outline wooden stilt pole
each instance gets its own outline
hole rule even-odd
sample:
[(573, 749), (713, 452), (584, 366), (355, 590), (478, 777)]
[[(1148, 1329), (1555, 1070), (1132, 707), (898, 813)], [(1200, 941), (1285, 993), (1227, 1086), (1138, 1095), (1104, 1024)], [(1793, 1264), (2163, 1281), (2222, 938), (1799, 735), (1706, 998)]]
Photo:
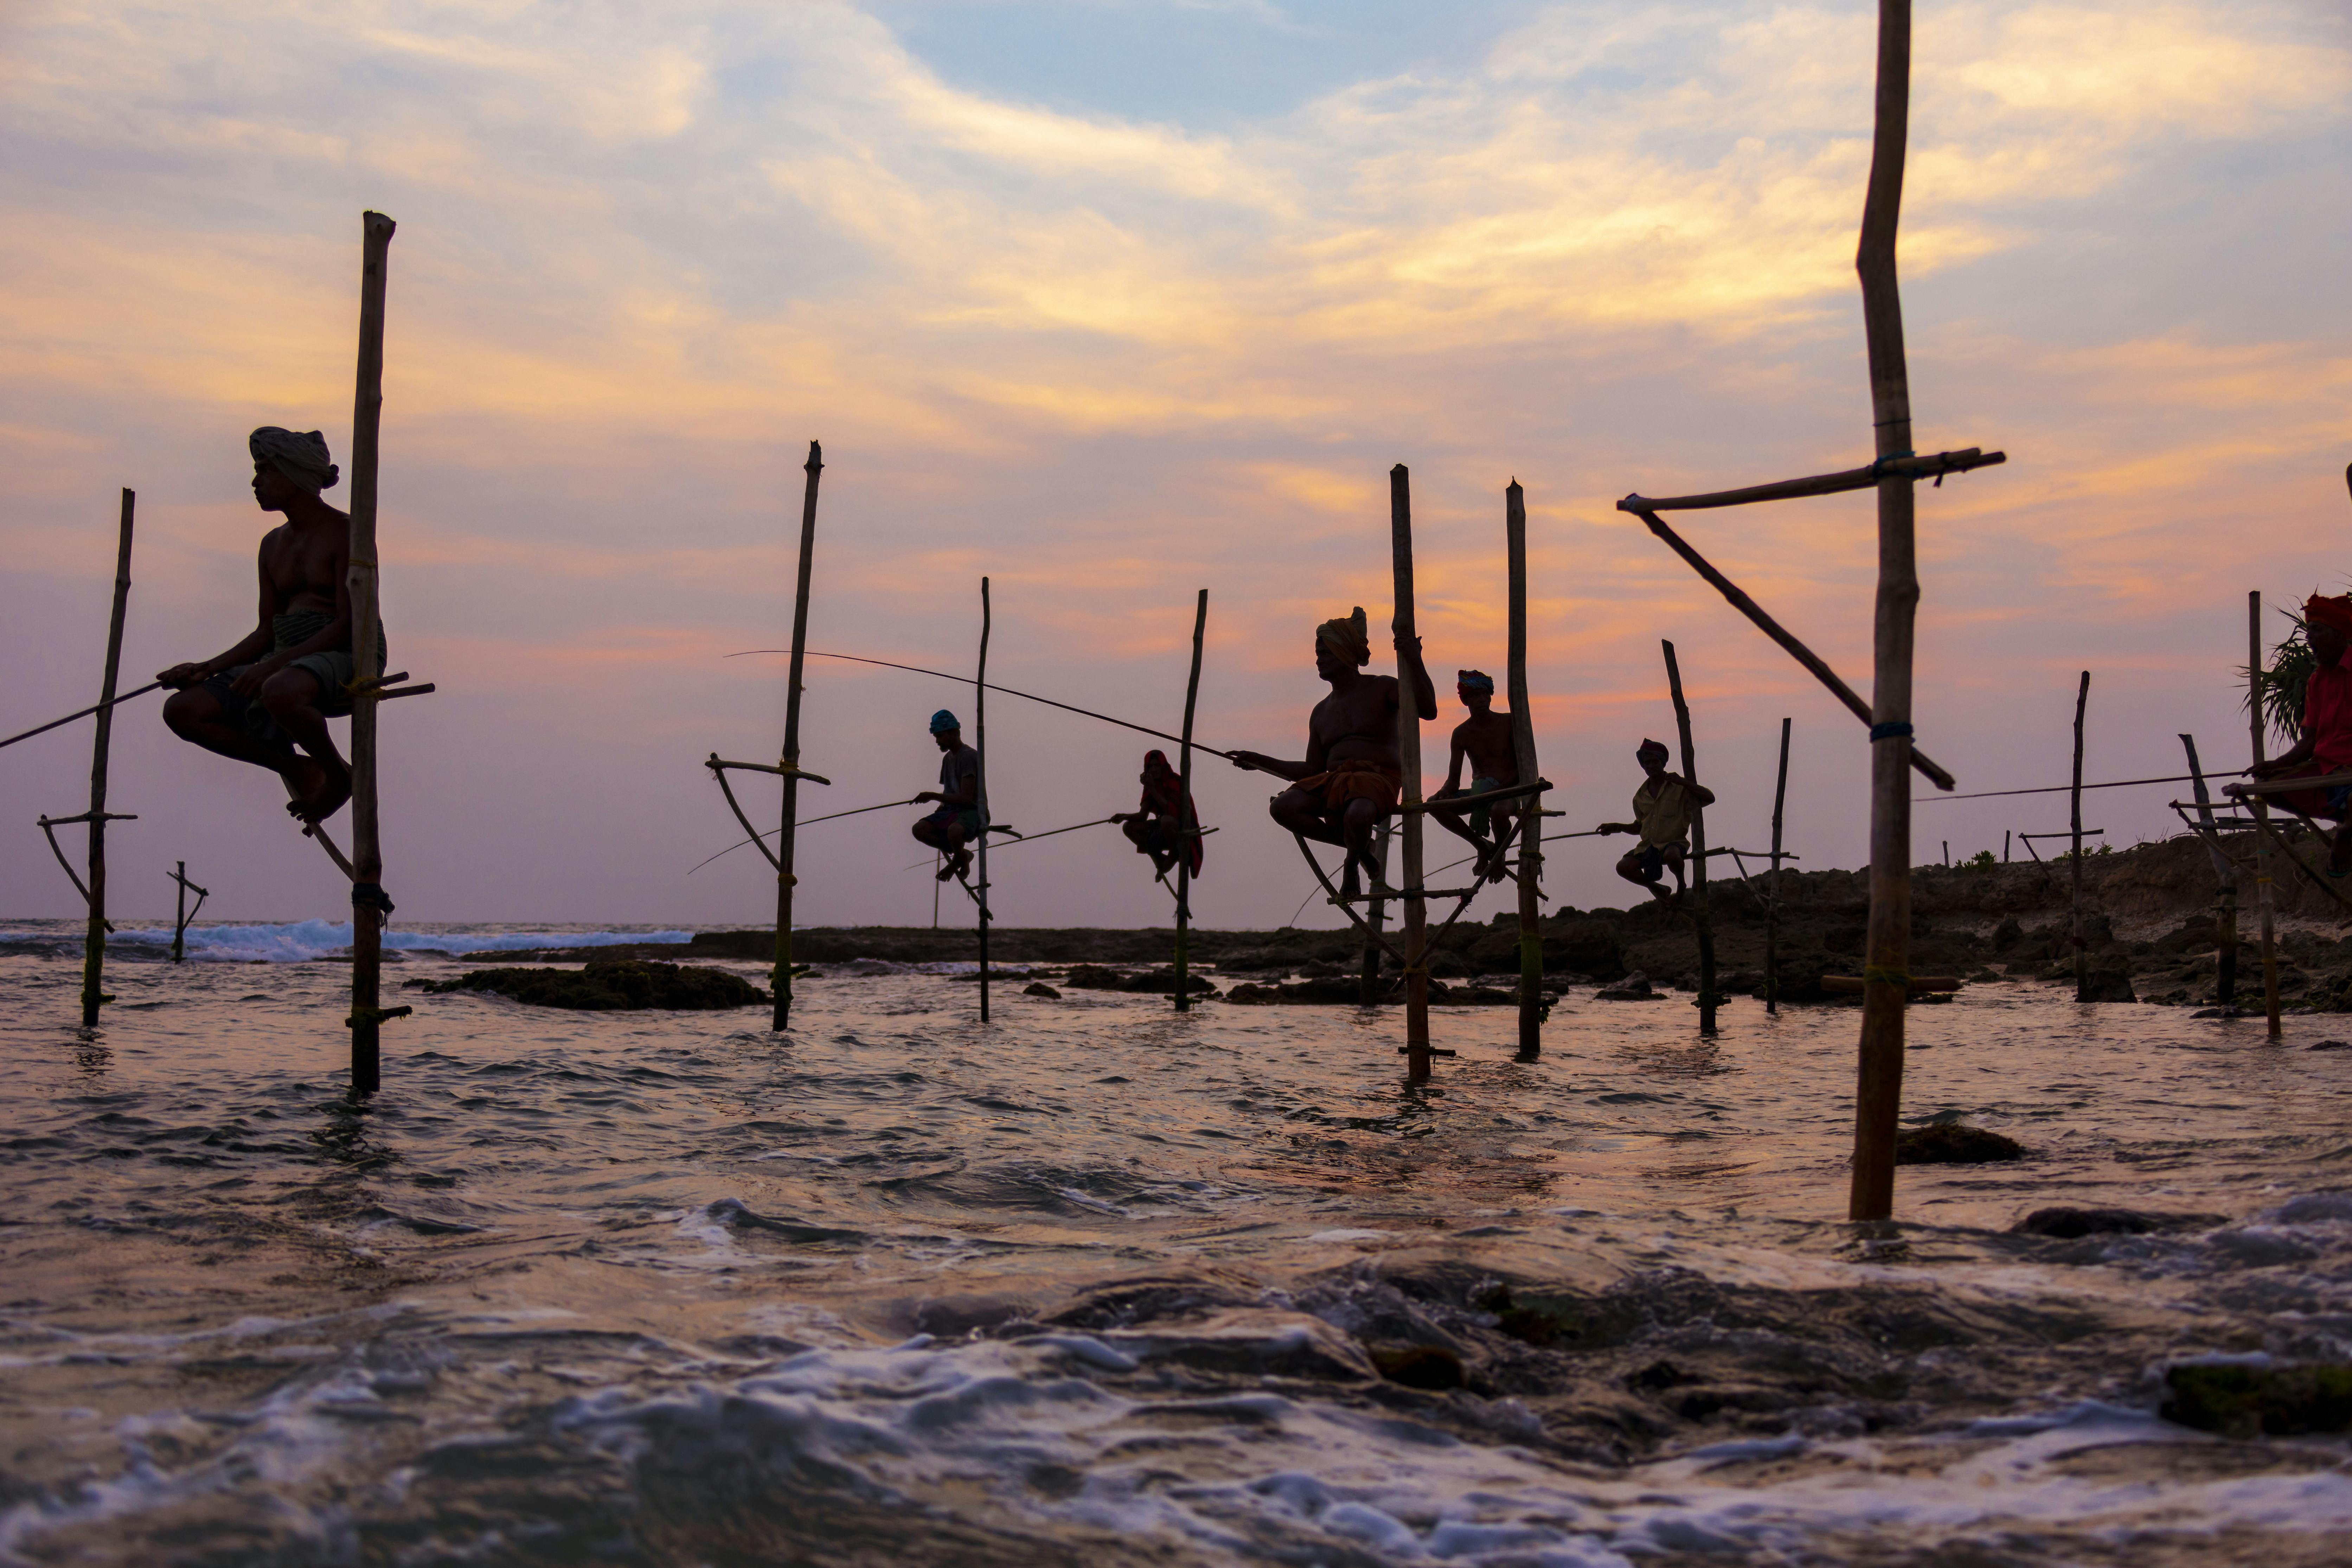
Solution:
[(84, 1027), (97, 1026), (100, 1009), (107, 999), (102, 990), (105, 936), (109, 928), (105, 915), (106, 885), (105, 829), (111, 721), (127, 608), (135, 503), (134, 492), (126, 488), (121, 493), (118, 553), (100, 703), (95, 721), (88, 826), (88, 902), (81, 1008)]
[[(1691, 896), (1698, 952), (1698, 1002), (1701, 1034), (1709, 1036), (1717, 1032), (1716, 958), (1707, 894), (1707, 859), (1704, 811), (1694, 797), (1690, 803), (1691, 836)], [(1678, 729), (1684, 776), (1695, 789), (1697, 784), (1691, 720), (1682, 684), (1674, 644), (1661, 640)]]
[(1179, 1013), (1190, 1010), (1187, 988), (1189, 960), (1189, 889), (1192, 854), (1198, 842), (1198, 824), (1190, 820), (1192, 746), (1192, 738), (1202, 657), (1208, 590), (1202, 587), (1198, 593), (1191, 662), (1180, 747), (1180, 786), (1178, 813), (1179, 853), (1177, 877), (1174, 1006)]
[(800, 754), (799, 730), (817, 498), (823, 467), (820, 443), (812, 439), (803, 469), (806, 474), (799, 552), (782, 762), (783, 767), (782, 823), (778, 850), (778, 893), (772, 988), (773, 1006), (771, 1029), (781, 1032), (788, 1026), (792, 998), (792, 924), (795, 887), (794, 857)]
[(990, 997), (988, 845), (991, 818), (986, 783), (984, 712), (986, 658), (992, 622), (989, 578), (982, 577), (981, 586), (983, 616), (975, 683), (975, 750), (978, 761), (975, 806), (982, 827), (976, 849), (979, 961), (980, 966), (980, 1016), (982, 1023), (990, 1021)]
[[(2266, 833), (2256, 834), (2256, 884), (2267, 1037), (2277, 1039), (2282, 1034), (2279, 984), (2275, 950), (2274, 900)], [(2258, 679), (2263, 667), (2261, 628), (2261, 594), (2257, 591), (2249, 594), (2249, 704), (2252, 759), (2257, 766), (2265, 760), (2264, 718)], [(2264, 796), (2253, 795), (2249, 802), (2258, 824), (2268, 824), (2268, 808)]]
[(1783, 840), (1783, 814), (1792, 720), (1784, 716), (1781, 731), (1775, 795), (1771, 822), (1770, 864), (1766, 915), (1765, 997), (1767, 1013), (1777, 1016), (1777, 931), (1780, 895), (1780, 877)]
[[(1506, 514), (1508, 611), (1507, 679), (1517, 782), (1528, 783), (1541, 777), (1532, 726), (1531, 698), (1527, 670), (1527, 594), (1526, 516), (1523, 489), (1514, 478), (1506, 489)], [(1517, 885), (1520, 967), (1517, 1060), (1539, 1060), (1541, 1046), (1543, 958), (1538, 900), (1542, 864), (1541, 836), (1543, 797), (1539, 795), (1521, 802)]]
[[(2217, 879), (2217, 953), (2216, 1002), (2222, 1006), (2234, 1006), (2238, 952), (2237, 869), (2209, 835), (2205, 840)], [(2212, 822), (2210, 799), (2192, 735), (2181, 734), (2200, 818), (2210, 829)]]
[[(1399, 750), (1402, 778), (1400, 804), (1411, 807), (1422, 804), (1419, 710), (1404, 651), (1416, 635), (1409, 470), (1400, 463), (1391, 468), (1391, 520), (1394, 606), (1392, 627), (1399, 643)], [(1416, 812), (1402, 816), (1402, 891), (1406, 995), (1406, 1044), (1409, 1082), (1427, 1081), (1432, 1068), (1428, 1014), (1428, 960), (1422, 815)]]
[[(1855, 1221), (1891, 1218), (1894, 1192), (1894, 1149), (1901, 1100), (1911, 918), (1909, 769), (1911, 765), (1913, 643), (1919, 588), (1916, 565), (1914, 480), (1890, 473), (1877, 484), (1879, 568), (1874, 613), (1870, 905), (1866, 937), (1864, 1006), (1857, 1072), (1856, 1135), (1848, 1215)], [(1873, 157), (1856, 260), (1863, 299), (1877, 459), (1882, 464), (1912, 452), (1913, 436), (1895, 251), (1906, 146), (1911, 19), (1910, 0), (1879, 0)]]
[(2070, 794), (2072, 849), (2070, 923), (2077, 1004), (2087, 1001), (2087, 958), (2083, 924), (2082, 896), (2084, 871), (2081, 797), (2085, 711), (2091, 675), (2087, 670), (2081, 672), (2074, 731), (2072, 781)]
[(388, 216), (371, 211), (363, 214), (363, 266), (353, 430), (348, 580), (352, 610), (355, 692), (351, 730), (352, 784), (352, 1092), (373, 1093), (380, 1087), (381, 933), (392, 908), (383, 889), (377, 772), (377, 700), (369, 683), (383, 675), (378, 647), (381, 622), (376, 522), (388, 247), (396, 226)]
[(185, 862), (178, 861), (175, 868), (174, 879), (176, 886), (174, 935), (172, 950), (172, 960), (175, 964), (183, 962), (184, 957), (184, 937), (187, 922)]

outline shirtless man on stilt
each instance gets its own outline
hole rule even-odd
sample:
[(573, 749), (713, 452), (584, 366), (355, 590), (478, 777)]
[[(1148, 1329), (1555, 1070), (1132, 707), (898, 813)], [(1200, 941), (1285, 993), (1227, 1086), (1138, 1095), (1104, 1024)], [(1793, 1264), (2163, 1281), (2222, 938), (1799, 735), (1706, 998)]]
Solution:
[(259, 607), (257, 628), (221, 656), (162, 670), (157, 679), (175, 691), (163, 706), (163, 718), (174, 732), (213, 752), (278, 773), (289, 790), (288, 812), (306, 823), (323, 822), (348, 801), (352, 789), (351, 770), (334, 745), (325, 720), (351, 712), (352, 616), (348, 586), (349, 517), (320, 498), (339, 478), (321, 435), (266, 426), (251, 433), (252, 489), (260, 510), (283, 514), (286, 521), (265, 535), (258, 551)]
[[(1318, 673), (1333, 689), (1311, 712), (1307, 758), (1297, 763), (1246, 751), (1231, 753), (1234, 765), (1290, 780), (1292, 786), (1270, 801), (1269, 814), (1286, 831), (1347, 848), (1349, 879), (1359, 865), (1370, 871), (1376, 888), (1381, 877), (1371, 843), (1375, 824), (1397, 807), (1402, 785), (1401, 756), (1398, 747), (1399, 683), (1396, 678), (1362, 673), (1370, 657), (1365, 614), (1359, 606), (1349, 618), (1326, 621), (1317, 629), (1315, 654)], [(1422, 662), (1419, 639), (1397, 639), (1401, 667), (1411, 679), (1416, 711), (1425, 721), (1438, 716), (1434, 689)]]
[(1523, 802), (1516, 800), (1472, 807), (1465, 823), (1464, 811), (1435, 808), (1434, 803), (1460, 795), (1465, 758), (1472, 773), (1470, 794), (1508, 789), (1518, 783), (1511, 716), (1493, 711), (1494, 684), (1492, 678), (1478, 670), (1461, 670), (1457, 676), (1457, 694), (1471, 715), (1454, 731), (1446, 785), (1432, 797), (1431, 816), (1445, 828), (1470, 842), (1478, 852), (1474, 879), (1499, 882), (1507, 874), (1503, 854), (1512, 838)]

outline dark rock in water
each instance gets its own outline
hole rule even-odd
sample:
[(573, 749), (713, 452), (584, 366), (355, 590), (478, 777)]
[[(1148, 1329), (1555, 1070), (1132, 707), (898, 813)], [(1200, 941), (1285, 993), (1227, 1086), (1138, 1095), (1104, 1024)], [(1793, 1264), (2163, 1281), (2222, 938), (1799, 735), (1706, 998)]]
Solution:
[[(1065, 977), (1064, 984), (1068, 988), (1147, 994), (1173, 994), (1176, 976), (1172, 968), (1138, 973), (1116, 971), (1096, 964), (1081, 963), (1074, 966)], [(1196, 973), (1187, 976), (1187, 999), (1211, 999), (1222, 994), (1217, 988)]]
[(1052, 999), (1060, 999), (1062, 993), (1053, 986), (1041, 982), (1034, 982), (1024, 987), (1023, 994)]
[(428, 982), (419, 988), (431, 993), (467, 991), (496, 993), (530, 1005), (572, 1010), (720, 1010), (771, 1003), (769, 993), (727, 972), (651, 961), (627, 960), (592, 964), (579, 971), (548, 968), (499, 968), (472, 971), (447, 982)]
[(1462, 1359), (1455, 1352), (1441, 1346), (1408, 1343), (1404, 1344), (1375, 1344), (1366, 1347), (1371, 1362), (1383, 1379), (1412, 1388), (1435, 1391), (1462, 1387), (1465, 1380)]
[(2324, 1051), (2347, 1049), (2352, 1049), (2352, 1042), (2330, 1039), (2316, 1042), (2307, 1048), (2315, 1051)]
[(1603, 987), (1595, 994), (1595, 1000), (1622, 1001), (1664, 1000), (1664, 994), (1654, 990), (1644, 973), (1636, 972), (1613, 984)]
[(2011, 1227), (2012, 1232), (2064, 1239), (2075, 1239), (2095, 1234), (2145, 1234), (2162, 1227), (2159, 1218), (2120, 1208), (2086, 1208), (2054, 1206), (2034, 1210)]
[(2085, 976), (2081, 1000), (2093, 1003), (2133, 1003), (2138, 1000), (2128, 972), (2119, 969), (2102, 969), (2090, 972)]
[(2296, 1366), (2191, 1365), (2169, 1367), (2165, 1376), (2169, 1394), (2158, 1412), (2167, 1420), (2231, 1437), (2276, 1436), (2352, 1431), (2352, 1364), (2320, 1363)]
[(1895, 1163), (1970, 1163), (2011, 1161), (2021, 1158), (2025, 1151), (2017, 1142), (1999, 1133), (1958, 1123), (1948, 1123), (1905, 1130), (1895, 1138)]

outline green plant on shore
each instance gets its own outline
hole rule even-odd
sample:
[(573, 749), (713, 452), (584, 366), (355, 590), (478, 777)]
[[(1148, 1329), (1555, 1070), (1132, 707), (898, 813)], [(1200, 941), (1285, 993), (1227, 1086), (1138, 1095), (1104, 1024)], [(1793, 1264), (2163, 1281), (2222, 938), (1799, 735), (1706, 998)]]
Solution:
[(2299, 615), (2283, 609), (2280, 613), (2291, 623), (2291, 630), (2273, 650), (2268, 668), (2251, 673), (2246, 706), (2259, 702), (2266, 728), (2284, 745), (2291, 745), (2300, 738), (2305, 688), (2315, 660), (2308, 643), (2305, 624)]
[(1967, 867), (1979, 868), (1989, 868), (1997, 864), (1996, 858), (1990, 849), (1982, 849), (1961, 863)]

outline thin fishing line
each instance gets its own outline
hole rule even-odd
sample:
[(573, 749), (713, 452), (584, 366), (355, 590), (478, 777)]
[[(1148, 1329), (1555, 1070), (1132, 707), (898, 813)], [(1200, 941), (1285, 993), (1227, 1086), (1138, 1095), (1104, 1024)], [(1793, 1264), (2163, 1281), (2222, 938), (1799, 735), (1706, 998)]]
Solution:
[[(2200, 779), (2228, 779), (2241, 776), (2252, 769), (2207, 773), (2128, 780), (2084, 784), (2081, 789), (2088, 790), (2197, 781)], [(2071, 792), (2074, 786), (2066, 785), (1997, 791), (1963, 795), (1915, 797), (1913, 804), (1942, 800), (1958, 800)]]
[[(837, 659), (914, 672), (966, 684), (982, 685), (985, 689), (1020, 697), (1183, 745), (1182, 737), (1051, 699), (951, 673), (857, 656), (851, 656), (804, 649), (804, 657)], [(1194, 749), (1231, 760), (1234, 753), (1207, 745), (1196, 739), (1191, 743)], [(730, 654), (728, 658), (790, 652), (783, 649), (757, 649)]]
[[(884, 809), (919, 804), (909, 797), (798, 821), (794, 825), (796, 828), (842, 817)], [(734, 844), (707, 858), (690, 870), (689, 875), (728, 853), (753, 843), (754, 839), (747, 838)], [(782, 832), (781, 828), (761, 833), (757, 837), (762, 839), (778, 836)]]

